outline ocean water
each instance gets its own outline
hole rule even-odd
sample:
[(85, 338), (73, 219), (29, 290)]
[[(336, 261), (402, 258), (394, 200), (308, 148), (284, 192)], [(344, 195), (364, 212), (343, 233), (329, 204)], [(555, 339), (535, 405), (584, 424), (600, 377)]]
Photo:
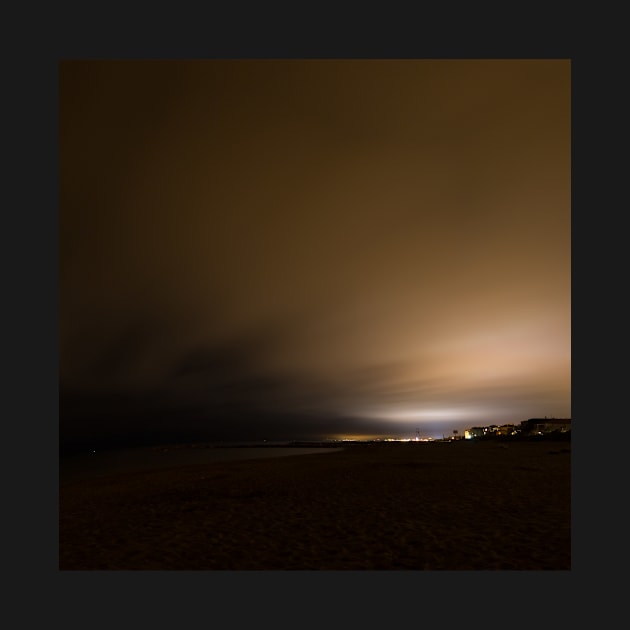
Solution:
[(241, 460), (332, 452), (338, 451), (340, 447), (298, 447), (284, 446), (280, 443), (276, 446), (262, 446), (245, 443), (241, 443), (226, 446), (176, 447), (150, 447), (134, 448), (88, 453), (59, 458), (59, 481), (63, 482), (137, 471), (177, 467), (222, 461)]

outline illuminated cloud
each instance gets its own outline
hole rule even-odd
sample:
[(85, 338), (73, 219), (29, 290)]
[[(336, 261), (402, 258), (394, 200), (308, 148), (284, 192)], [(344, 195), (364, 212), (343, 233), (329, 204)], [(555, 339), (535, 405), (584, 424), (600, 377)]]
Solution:
[(64, 61), (60, 67), (60, 198), (59, 221), (60, 322), (60, 380), (65, 397), (86, 393), (139, 396), (152, 408), (196, 408), (210, 436), (219, 409), (287, 419), (286, 431), (298, 433), (304, 421), (313, 432), (320, 416), (322, 431), (330, 429), (324, 418), (348, 419), (355, 432), (381, 418), (384, 430), (408, 431), (408, 423), (419, 423), (436, 433), (485, 421), (515, 422), (537, 415), (570, 416), (570, 63), (562, 60), (210, 60), (206, 61)]

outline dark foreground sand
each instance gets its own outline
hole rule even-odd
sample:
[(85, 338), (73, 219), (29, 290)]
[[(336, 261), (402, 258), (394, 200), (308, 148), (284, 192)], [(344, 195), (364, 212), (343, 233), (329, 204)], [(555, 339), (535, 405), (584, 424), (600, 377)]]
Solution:
[(450, 443), (357, 444), (336, 452), (244, 461), (219, 462), (176, 469), (120, 475), (94, 480), (60, 485), (60, 570), (569, 570), (571, 566), (571, 483), (570, 442), (511, 443), (507, 445), (463, 441)]

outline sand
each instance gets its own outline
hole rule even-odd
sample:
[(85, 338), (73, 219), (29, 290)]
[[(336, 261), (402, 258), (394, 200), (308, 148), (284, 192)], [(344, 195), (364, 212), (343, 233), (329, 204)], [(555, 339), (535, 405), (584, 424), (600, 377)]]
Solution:
[(571, 570), (571, 481), (570, 442), (461, 442), (356, 444), (333, 452), (244, 461), (221, 462), (60, 484), (59, 565), (60, 570), (519, 570)]

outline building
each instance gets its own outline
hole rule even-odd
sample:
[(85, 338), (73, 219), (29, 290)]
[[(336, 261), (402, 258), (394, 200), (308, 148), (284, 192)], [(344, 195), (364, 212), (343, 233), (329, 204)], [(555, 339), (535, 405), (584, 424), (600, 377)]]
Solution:
[(473, 427), (466, 430), (465, 433), (465, 439), (472, 439), (481, 438), (487, 435), (489, 431), (488, 427)]
[(554, 432), (566, 432), (571, 430), (571, 419), (569, 418), (560, 419), (554, 418), (548, 418), (532, 418), (521, 422), (520, 429), (523, 434), (542, 434)]

